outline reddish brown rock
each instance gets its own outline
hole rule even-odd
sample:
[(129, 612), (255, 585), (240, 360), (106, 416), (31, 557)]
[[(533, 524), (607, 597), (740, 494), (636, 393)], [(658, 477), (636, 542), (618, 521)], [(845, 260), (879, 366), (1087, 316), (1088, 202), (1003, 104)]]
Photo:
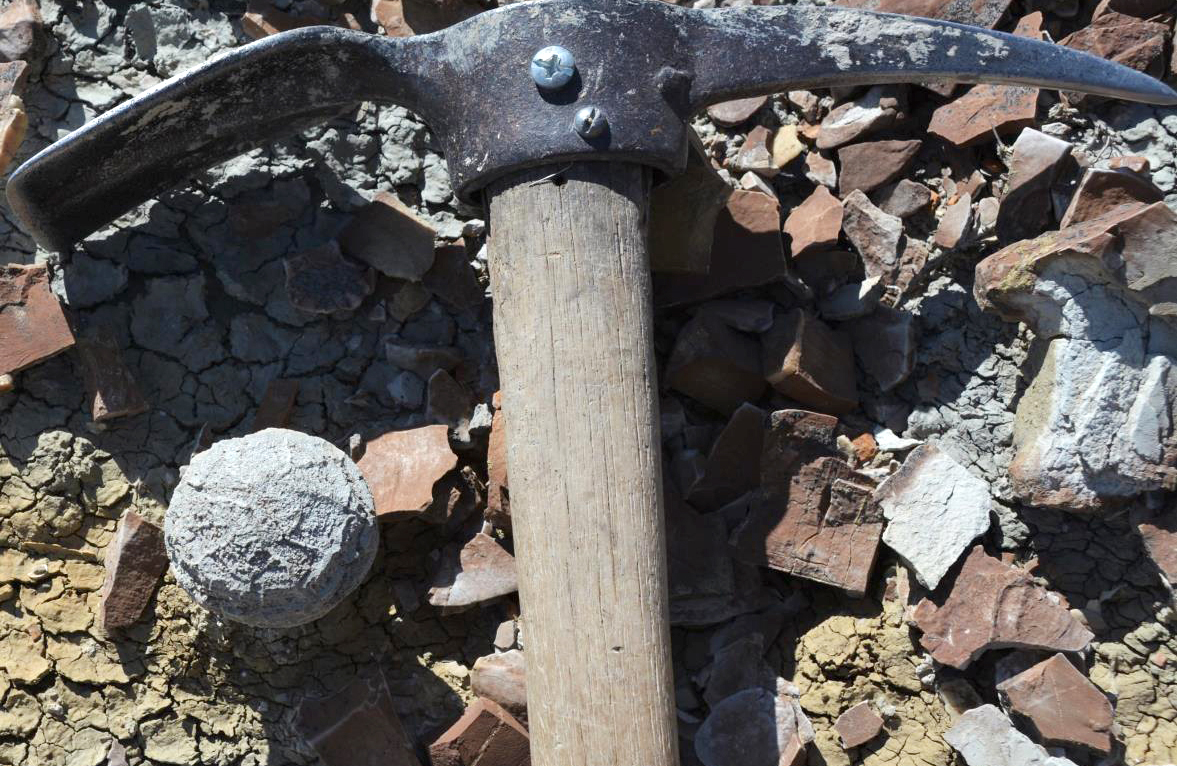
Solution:
[(126, 511), (120, 520), (114, 538), (108, 545), (105, 556), (105, 577), (100, 593), (99, 627), (104, 631), (129, 627), (138, 621), (168, 566), (162, 530), (133, 511)]
[(435, 255), (434, 242), (436, 231), (432, 225), (421, 219), (392, 193), (381, 192), (366, 206), (358, 212), (339, 235), (339, 242), (344, 253), (371, 266), (387, 276), (416, 282), (421, 280), (434, 264)]
[(784, 410), (772, 414), (761, 459), (762, 489), (753, 497), (751, 512), (732, 535), (732, 545), (741, 560), (838, 587), (860, 596), (866, 591), (884, 524), (871, 497), (874, 481), (858, 473), (838, 457), (833, 435), (838, 421), (830, 416), (796, 410)]
[(934, 237), (935, 245), (950, 251), (967, 240), (972, 220), (972, 200), (970, 195), (966, 193), (960, 196), (956, 201), (948, 206), (938, 224)]
[(1135, 155), (1120, 155), (1110, 159), (1108, 165), (1109, 169), (1114, 170), (1127, 170), (1139, 174), (1148, 174), (1150, 167), (1150, 163), (1147, 157)]
[(779, 168), (774, 162), (772, 151), (769, 144), (771, 135), (767, 127), (757, 126), (750, 131), (736, 156), (732, 162), (732, 169), (738, 172), (751, 171), (766, 177), (774, 176), (779, 172)]
[(370, 7), (370, 19), (384, 28), (385, 35), (392, 37), (403, 37), (412, 36), (414, 32), (405, 19), (402, 0), (372, 0)]
[(757, 487), (759, 483), (760, 460), (767, 420), (767, 414), (756, 406), (744, 403), (736, 410), (713, 444), (703, 465), (702, 474), (690, 489), (687, 499), (693, 507), (704, 512), (714, 511)]
[(839, 193), (844, 196), (855, 190), (869, 192), (893, 181), (905, 172), (920, 150), (922, 140), (891, 140), (860, 143), (842, 147), (837, 151), (841, 170), (839, 180)]
[(1163, 201), (1164, 193), (1144, 176), (1130, 170), (1110, 170), (1088, 169), (1076, 189), (1059, 225), (1062, 228), (1103, 215), (1120, 205), (1138, 202), (1147, 204)]
[(654, 299), (657, 306), (670, 306), (699, 301), (725, 294), (739, 289), (763, 285), (783, 279), (787, 272), (781, 230), (779, 202), (775, 196), (754, 191), (735, 190), (716, 220), (709, 273), (705, 275), (685, 274), (655, 274)]
[(480, 532), (459, 549), (453, 545), (443, 553), (441, 564), (434, 578), (428, 597), (429, 603), (435, 606), (459, 609), (492, 600), (516, 592), (518, 584), (514, 558), (490, 536)]
[(328, 314), (356, 309), (374, 289), (374, 273), (369, 269), (344, 258), (335, 242), (330, 243), (284, 260), (287, 294), (292, 305), (301, 310), (311, 313)]
[(1052, 219), (1052, 187), (1070, 154), (1071, 144), (1027, 127), (1014, 143), (1010, 163), (1009, 181), (997, 216), (996, 231), (999, 239), (1007, 242), (1038, 235), (1047, 227)]
[(836, 247), (842, 227), (843, 211), (842, 203), (825, 186), (818, 186), (808, 198), (789, 213), (783, 228), (784, 233), (791, 237), (791, 256), (795, 259), (807, 253), (829, 250)]
[(717, 219), (727, 203), (733, 190), (711, 165), (701, 144), (691, 132), (692, 141), (685, 172), (654, 189), (650, 200), (649, 246), (650, 268), (655, 272), (707, 274), (710, 268), (712, 247)]
[(12, 0), (0, 15), (0, 61), (13, 62), (20, 60), (30, 62), (39, 59), (44, 52), (45, 46), (45, 36), (42, 17), (37, 4), (34, 0)]
[(666, 366), (665, 377), (668, 386), (721, 413), (728, 414), (744, 403), (758, 399), (766, 387), (761, 368), (761, 353), (760, 344), (755, 337), (732, 329), (718, 318), (706, 312), (700, 312), (684, 325), (678, 336)]
[(529, 737), (525, 728), (507, 711), (491, 700), (479, 699), (468, 707), (462, 717), (429, 747), (430, 766), (530, 766)]
[(967, 2), (957, 2), (953, 0), (838, 0), (834, 4), (838, 6), (861, 8), (883, 12), (898, 13), (945, 20), (991, 28), (1001, 19), (1010, 4), (1010, 0), (971, 0)]
[(422, 285), (448, 305), (460, 312), (476, 313), (483, 302), (485, 292), (472, 267), (464, 244), (460, 239), (457, 243), (440, 246), (435, 249), (433, 264), (422, 278)]
[(495, 393), (495, 408), (488, 443), (487, 466), (487, 502), (486, 519), (500, 528), (510, 529), (510, 506), (508, 476), (505, 414), (499, 404), (500, 394)]
[(884, 722), (868, 701), (863, 701), (843, 712), (835, 722), (834, 727), (840, 738), (843, 749), (851, 749), (862, 745), (870, 741), (881, 732)]
[(997, 689), (1011, 711), (1029, 719), (1041, 740), (1047, 744), (1060, 745), (1080, 745), (1105, 753), (1109, 752), (1113, 743), (1111, 732), (1113, 721), (1113, 709), (1106, 696), (1062, 654), (1056, 654), (1050, 658), (998, 684)]
[(881, 210), (890, 215), (904, 219), (930, 208), (932, 199), (932, 192), (928, 187), (921, 183), (907, 179), (902, 179), (896, 183), (877, 190), (868, 197)]
[(1165, 585), (1173, 592), (1177, 589), (1177, 514), (1170, 509), (1151, 511), (1141, 508), (1136, 508), (1130, 517), (1142, 540), (1147, 554), (1158, 570)]
[(485, 8), (475, 0), (402, 0), (404, 17), (407, 24), (416, 34), (424, 34), (440, 30), (458, 23), (481, 12)]
[(287, 424), (299, 392), (299, 384), (298, 380), (277, 378), (267, 385), (254, 417), (252, 431), (258, 431), (268, 428), (284, 428)]
[(963, 670), (987, 650), (1012, 647), (1053, 651), (1080, 652), (1085, 650), (1094, 635), (1073, 616), (1059, 595), (1036, 584), (1027, 572), (989, 557), (978, 544), (969, 554), (944, 603), (938, 606), (929, 599), (923, 599), (914, 610), (913, 621), (923, 633), (920, 642), (936, 661)]
[(241, 18), (242, 30), (246, 35), (255, 40), (282, 32), (290, 31), (302, 27), (324, 23), (319, 19), (298, 17), (279, 10), (269, 3), (262, 0), (251, 0), (247, 4), (247, 11)]
[(851, 411), (858, 402), (851, 345), (848, 336), (831, 329), (815, 317), (800, 308), (779, 316), (771, 329), (762, 336), (764, 375), (773, 388), (803, 404), (821, 411), (839, 414)]
[(77, 344), (77, 350), (82, 363), (92, 419), (97, 423), (142, 413), (149, 408), (136, 381), (124, 362), (121, 348), (116, 338), (108, 331), (101, 329), (91, 333)]
[(876, 440), (872, 434), (864, 432), (850, 441), (860, 463), (867, 463), (873, 459), (878, 453), (878, 445)]
[(367, 443), (363, 457), (357, 463), (372, 492), (378, 517), (393, 514), (423, 514), (434, 502), (435, 488), (439, 481), (457, 466), (458, 459), (450, 447), (448, 440), (448, 428), (443, 424), (387, 433)]
[(0, 374), (16, 372), (58, 354), (75, 344), (75, 339), (57, 298), (50, 289), (48, 272), (44, 266), (0, 265)]
[(879, 210), (862, 191), (853, 191), (844, 200), (843, 230), (862, 258), (867, 277), (880, 277), (887, 286), (895, 282), (899, 274), (901, 246), (904, 240), (903, 220)]
[(476, 696), (490, 700), (500, 705), (516, 716), (522, 717), (526, 716), (527, 703), (526, 692), (526, 672), (523, 652), (517, 649), (480, 657), (474, 664), (471, 673), (471, 690)]
[(881, 86), (873, 86), (861, 96), (836, 107), (822, 120), (816, 142), (818, 149), (831, 149), (850, 143), (867, 135), (892, 126), (905, 107), (905, 92), (901, 86)]
[(317, 754), (325, 766), (421, 766), (413, 747), (394, 709), (383, 673), (375, 672), (355, 680), (335, 695), (321, 699), (304, 699), (298, 708), (294, 722), (296, 729)]
[[(1159, 78), (1165, 71), (1165, 48), (1171, 33), (1170, 28), (1164, 24), (1140, 19), (1120, 13), (1108, 12), (1094, 19), (1091, 24), (1060, 40), (1062, 45), (1089, 53), (1121, 64)], [(1084, 99), (1067, 93), (1067, 100), (1074, 103)]]
[(749, 98), (732, 100), (707, 107), (708, 116), (717, 124), (724, 127), (735, 127), (749, 120), (767, 101), (767, 96), (758, 96)]

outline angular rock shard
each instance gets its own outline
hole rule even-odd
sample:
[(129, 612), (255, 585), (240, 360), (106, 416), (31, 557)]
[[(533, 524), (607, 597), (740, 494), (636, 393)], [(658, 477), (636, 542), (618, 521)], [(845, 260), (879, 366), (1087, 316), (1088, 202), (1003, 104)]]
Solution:
[(839, 180), (839, 192), (844, 196), (855, 190), (869, 192), (893, 181), (903, 174), (915, 158), (922, 145), (922, 140), (889, 140), (860, 143), (842, 147), (838, 152), (841, 169)]
[(696, 508), (704, 512), (714, 511), (757, 487), (760, 479), (760, 460), (767, 423), (767, 413), (756, 406), (745, 403), (738, 408), (715, 440), (704, 464), (702, 474), (692, 487), (686, 499)]
[(358, 462), (358, 467), (372, 491), (377, 517), (393, 514), (424, 514), (434, 502), (435, 488), (442, 478), (457, 467), (458, 458), (449, 446), (448, 429), (443, 424), (387, 433), (367, 443), (363, 457)]
[(752, 688), (732, 694), (713, 707), (695, 735), (695, 752), (704, 766), (793, 766), (803, 760), (806, 746), (813, 738), (812, 727), (787, 695), (777, 694), (762, 688)]
[(880, 85), (871, 88), (860, 97), (837, 106), (822, 120), (816, 143), (818, 149), (832, 149), (852, 142), (868, 134), (891, 126), (903, 109), (904, 93), (901, 87)]
[(764, 375), (773, 388), (805, 405), (821, 411), (838, 414), (850, 412), (858, 403), (851, 344), (847, 336), (830, 328), (803, 309), (795, 309), (778, 317), (771, 328), (762, 337), (762, 355)]
[(984, 705), (965, 712), (944, 736), (945, 741), (958, 751), (968, 766), (1077, 766), (1070, 759), (1050, 756), (1045, 750), (1016, 729), (1005, 714), (994, 705)]
[(925, 597), (912, 613), (915, 624), (924, 633), (919, 642), (939, 662), (963, 670), (986, 650), (1010, 647), (1070, 652), (1083, 652), (1093, 637), (1092, 633), (1073, 616), (1059, 595), (1036, 584), (1027, 573), (986, 555), (979, 544), (970, 553), (947, 598), (940, 607)]
[(50, 289), (48, 272), (45, 266), (0, 265), (0, 375), (17, 372), (55, 355), (74, 345), (75, 338), (60, 304)]
[(746, 401), (755, 401), (767, 387), (761, 369), (761, 346), (755, 337), (732, 329), (719, 318), (705, 312), (700, 312), (686, 323), (680, 331), (666, 366), (666, 383), (672, 388), (721, 413), (731, 413)]
[(495, 393), (496, 406), (488, 441), (487, 464), (487, 501), (486, 518), (493, 524), (502, 528), (510, 528), (510, 507), (505, 413), (499, 405), (500, 395)]
[(129, 627), (139, 619), (168, 566), (162, 530), (133, 511), (127, 511), (120, 520), (114, 539), (109, 543), (105, 557), (106, 574), (100, 593), (99, 627), (105, 631)]
[(421, 280), (434, 264), (434, 241), (436, 230), (407, 207), (393, 193), (381, 192), (353, 218), (340, 234), (339, 241), (344, 253), (371, 266), (387, 276), (416, 282)]
[(1010, 163), (1009, 182), (1001, 203), (996, 224), (997, 238), (1006, 242), (1037, 235), (1052, 219), (1052, 187), (1072, 149), (1069, 143), (1027, 127), (1014, 143)]
[(478, 699), (468, 707), (462, 717), (429, 747), (430, 766), (530, 766), (529, 737), (526, 729), (508, 712), (493, 701), (486, 699)]
[(650, 198), (649, 253), (651, 271), (707, 275), (711, 264), (712, 247), (717, 220), (733, 191), (705, 157), (701, 144), (692, 140), (685, 172), (654, 189)]
[(357, 678), (335, 695), (322, 699), (306, 699), (299, 705), (295, 719), (295, 727), (316, 752), (325, 766), (421, 766), (394, 708), (383, 673), (375, 672), (363, 678)]
[(935, 589), (943, 577), (974, 540), (989, 528), (992, 501), (987, 483), (971, 473), (940, 448), (932, 444), (923, 444), (910, 453), (900, 469), (881, 484), (875, 496), (888, 523), (882, 540), (898, 553), (922, 585), (930, 590)]
[[(1141, 538), (1146, 552), (1156, 567), (1164, 583), (1171, 593), (1177, 593), (1177, 514), (1170, 509), (1151, 511), (1141, 508), (1137, 508), (1132, 511), (1131, 519)], [(1177, 594), (1173, 598), (1177, 601)]]
[(474, 663), (471, 673), (471, 691), (479, 697), (488, 699), (500, 705), (516, 716), (526, 716), (527, 705), (526, 690), (526, 676), (523, 652), (517, 649), (510, 650), (481, 657)]
[(886, 306), (880, 306), (868, 315), (846, 322), (842, 327), (850, 336), (855, 355), (860, 365), (877, 383), (881, 391), (889, 391), (905, 381), (914, 369), (916, 352), (916, 329), (913, 315), (906, 311)]
[(480, 532), (459, 549), (452, 547), (443, 553), (443, 560), (429, 592), (428, 601), (434, 606), (452, 608), (464, 608), (516, 592), (518, 587), (516, 570), (514, 558), (490, 536)]
[(1064, 229), (1071, 225), (1099, 217), (1124, 204), (1139, 203), (1149, 204), (1163, 201), (1164, 193), (1145, 176), (1127, 169), (1119, 170), (1104, 170), (1091, 168), (1087, 170), (1075, 191), (1059, 225)]
[(96, 422), (104, 422), (122, 417), (132, 416), (146, 411), (149, 407), (140, 390), (139, 386), (124, 362), (120, 345), (111, 332), (98, 329), (77, 343), (77, 350), (83, 366), (92, 419)]
[(843, 212), (842, 202), (823, 186), (818, 186), (808, 198), (790, 212), (782, 230), (791, 237), (791, 257), (796, 258), (806, 253), (828, 250), (836, 246), (841, 232)]
[(1040, 737), (1046, 744), (1065, 745), (1080, 745), (1105, 753), (1109, 753), (1113, 742), (1111, 731), (1114, 715), (1112, 706), (1105, 695), (1062, 654), (1056, 654), (1050, 658), (998, 684), (997, 688), (1011, 711), (1029, 719)]
[(268, 428), (284, 428), (287, 424), (299, 392), (299, 381), (292, 379), (275, 378), (267, 385), (254, 416), (252, 431), (259, 431)]
[(862, 257), (866, 275), (870, 277), (879, 276), (887, 285), (894, 284), (899, 275), (901, 245), (904, 235), (902, 219), (885, 213), (874, 205), (862, 191), (852, 191), (844, 200), (843, 231)]
[(876, 737), (882, 730), (884, 722), (869, 702), (863, 701), (843, 712), (836, 721), (834, 726), (840, 738), (843, 749), (849, 749), (863, 745)]

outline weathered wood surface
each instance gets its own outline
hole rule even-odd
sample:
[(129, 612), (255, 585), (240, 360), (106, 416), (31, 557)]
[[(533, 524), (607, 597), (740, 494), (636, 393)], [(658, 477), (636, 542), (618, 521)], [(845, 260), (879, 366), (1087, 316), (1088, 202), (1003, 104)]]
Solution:
[(595, 162), (572, 165), (556, 179), (545, 178), (560, 168), (550, 167), (519, 173), (495, 184), (490, 193), (490, 273), (494, 299), (494, 329), (508, 430), (513, 535), (519, 568), (533, 765), (538, 766), (678, 766), (669, 634), (657, 399), (646, 232), (649, 171), (637, 165)]

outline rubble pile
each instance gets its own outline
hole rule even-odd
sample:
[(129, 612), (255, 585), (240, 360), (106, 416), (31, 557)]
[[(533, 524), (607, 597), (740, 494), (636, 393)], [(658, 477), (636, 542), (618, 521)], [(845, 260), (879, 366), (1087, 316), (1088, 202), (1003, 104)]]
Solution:
[[(683, 766), (1171, 764), (1177, 757), (1177, 293), (1177, 112), (1019, 86), (916, 83), (792, 92), (717, 104), (696, 117), (688, 172), (653, 191), (650, 224), (676, 704)], [(517, 766), (528, 763), (527, 615), (519, 612), (506, 432), (511, 418), (498, 397), (482, 211), (458, 203), (429, 129), (405, 109), (364, 104), (298, 136), (243, 154), (152, 200), (63, 254), (38, 250), (4, 205), (0, 240), (0, 764)], [(0, 9), (0, 171), (154, 84), (240, 43), (316, 23), (405, 37), (439, 29), (487, 9), (475, 0), (305, 0), (115, 5), (16, 0)], [(167, 562), (165, 529), (185, 520), (185, 544), (217, 558), (179, 506), (214, 483), (204, 469), (233, 451), (235, 464), (275, 463), (273, 444), (291, 431), (315, 437), (339, 475), (334, 486), (367, 509), (362, 548), (375, 558), (346, 566), (349, 595), (291, 607), (327, 614), (293, 628), (263, 625), (275, 604), (249, 603), (249, 584), (218, 578), (241, 612), (229, 621), (193, 602), (191, 573)], [(838, 0), (834, 3), (934, 17), (1053, 40), (1167, 79), (1177, 73), (1171, 42), (1177, 7), (1165, 0), (1042, 1)], [(290, 520), (272, 509), (305, 489), (289, 475), (241, 512), (264, 538)], [(340, 542), (318, 526), (285, 563), (330, 559)]]

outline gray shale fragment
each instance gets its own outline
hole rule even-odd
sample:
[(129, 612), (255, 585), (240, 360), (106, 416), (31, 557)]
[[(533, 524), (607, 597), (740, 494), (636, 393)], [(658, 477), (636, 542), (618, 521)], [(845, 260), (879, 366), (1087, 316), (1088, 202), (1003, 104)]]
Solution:
[(221, 441), (194, 457), (176, 489), (165, 520), (165, 544), (177, 581), (197, 603), (231, 620), (257, 626), (281, 628), (303, 624), (323, 616), (360, 584), (374, 560), (379, 537), (374, 514), (372, 495), (355, 464), (345, 454), (323, 439), (284, 429), (266, 429), (248, 436)]

